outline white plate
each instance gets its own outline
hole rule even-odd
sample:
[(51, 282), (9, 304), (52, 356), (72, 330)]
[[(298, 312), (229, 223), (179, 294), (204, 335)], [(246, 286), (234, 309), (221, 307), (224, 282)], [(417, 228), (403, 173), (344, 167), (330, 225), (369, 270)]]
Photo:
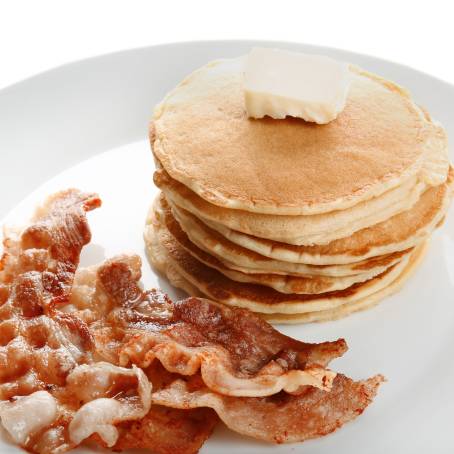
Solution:
[[(102, 208), (89, 214), (94, 238), (83, 254), (83, 264), (92, 264), (116, 253), (132, 251), (143, 255), (142, 229), (147, 209), (156, 191), (151, 180), (153, 165), (147, 141), (147, 124), (154, 105), (166, 92), (193, 69), (212, 59), (240, 55), (254, 45), (269, 45), (325, 54), (358, 64), (404, 85), (412, 91), (416, 99), (447, 127), (449, 135), (454, 138), (454, 87), (411, 69), (374, 58), (337, 50), (296, 44), (236, 41), (175, 44), (128, 51), (71, 64), (35, 77), (0, 92), (0, 215), (39, 185), (47, 181), (10, 212), (2, 223), (12, 223), (22, 221), (49, 192), (72, 186), (100, 193), (104, 203)], [(389, 380), (382, 387), (376, 400), (361, 417), (329, 436), (300, 445), (268, 446), (236, 435), (220, 427), (201, 452), (221, 454), (236, 451), (242, 454), (263, 452), (320, 454), (327, 453), (452, 453), (454, 444), (453, 418), (454, 406), (454, 363), (451, 359), (454, 343), (454, 217), (452, 211), (446, 224), (434, 237), (429, 253), (422, 265), (399, 294), (386, 300), (376, 308), (335, 322), (281, 328), (284, 333), (309, 341), (317, 341), (346, 337), (350, 348), (346, 355), (335, 362), (334, 368), (356, 378), (364, 378), (381, 371)], [(146, 287), (159, 286), (176, 296), (164, 278), (155, 275), (144, 259), (143, 278)], [(6, 441), (0, 440), (0, 453), (21, 452)], [(63, 169), (69, 169), (50, 179)]]

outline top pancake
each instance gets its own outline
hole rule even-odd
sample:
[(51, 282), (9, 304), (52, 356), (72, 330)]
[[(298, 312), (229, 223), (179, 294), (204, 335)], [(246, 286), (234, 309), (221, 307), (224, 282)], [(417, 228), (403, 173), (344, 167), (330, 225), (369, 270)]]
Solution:
[[(377, 196), (417, 175), (419, 179), (426, 179), (424, 163), (429, 153), (446, 149), (446, 137), (442, 128), (433, 124), (399, 86), (352, 67), (352, 83), (345, 109), (336, 120), (326, 125), (318, 125), (298, 119), (275, 120), (268, 118), (257, 120), (247, 118), (244, 106), (242, 83), (243, 58), (212, 62), (192, 74), (170, 93), (156, 109), (150, 135), (154, 153), (171, 177), (187, 186), (201, 197), (215, 205), (260, 213), (282, 215), (302, 215), (324, 213), (334, 210), (344, 209)], [(440, 184), (446, 177), (447, 161), (439, 168), (441, 181), (428, 184)]]

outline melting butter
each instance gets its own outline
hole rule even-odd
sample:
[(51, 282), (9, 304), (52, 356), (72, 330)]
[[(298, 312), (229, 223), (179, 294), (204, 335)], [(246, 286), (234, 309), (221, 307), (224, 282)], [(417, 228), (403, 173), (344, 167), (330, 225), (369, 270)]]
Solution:
[(288, 116), (301, 118), (307, 121), (322, 124), (328, 123), (336, 118), (340, 112), (344, 109), (350, 84), (350, 73), (348, 64), (328, 57), (268, 48), (254, 48), (246, 58), (244, 80), (245, 103), (248, 116), (254, 118), (261, 118), (269, 116), (275, 119), (282, 119)]

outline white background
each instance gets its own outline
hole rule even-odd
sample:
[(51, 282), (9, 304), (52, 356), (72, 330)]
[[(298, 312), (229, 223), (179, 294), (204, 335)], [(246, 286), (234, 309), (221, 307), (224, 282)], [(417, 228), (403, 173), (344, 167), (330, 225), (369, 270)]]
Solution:
[(293, 0), (145, 0), (76, 0), (0, 0), (0, 88), (39, 72), (67, 62), (117, 50), (181, 40), (234, 39), (262, 39), (295, 41), (336, 47), (381, 57), (408, 65), (454, 83), (454, 18), (451, 0), (410, 1), (402, 0), (353, 1)]

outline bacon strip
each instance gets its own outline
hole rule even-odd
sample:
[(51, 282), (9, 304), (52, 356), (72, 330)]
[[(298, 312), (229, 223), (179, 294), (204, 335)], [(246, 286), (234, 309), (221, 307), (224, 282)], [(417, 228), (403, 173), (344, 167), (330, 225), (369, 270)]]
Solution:
[[(78, 365), (91, 360), (92, 338), (85, 323), (73, 315), (60, 313), (58, 307), (68, 301), (74, 276), (78, 265), (82, 247), (89, 242), (91, 236), (85, 213), (101, 205), (97, 195), (82, 193), (76, 190), (67, 190), (51, 196), (35, 213), (29, 226), (21, 230), (5, 230), (4, 250), (0, 263), (0, 285), (1, 289), (0, 310), (0, 346), (0, 400), (11, 402), (2, 402), (0, 416), (7, 419), (12, 436), (30, 451), (42, 453), (64, 451), (71, 448), (65, 433), (71, 408), (56, 397), (62, 391), (68, 375)], [(27, 421), (29, 414), (26, 408), (43, 405), (47, 401), (47, 419)], [(18, 440), (17, 426), (26, 427)]]
[[(164, 370), (148, 376), (153, 384), (152, 403), (183, 410), (206, 408), (212, 408), (227, 426), (236, 432), (269, 442), (279, 443), (302, 441), (329, 433), (356, 417), (371, 403), (384, 377), (380, 376), (356, 382), (340, 374), (334, 378), (331, 390), (327, 391), (318, 387), (299, 384), (288, 393), (284, 386), (272, 389), (282, 376), (288, 378), (294, 372), (304, 371), (313, 364), (323, 367), (332, 359), (342, 354), (346, 350), (345, 341), (319, 344), (306, 344), (284, 336), (254, 314), (248, 311), (221, 306), (205, 299), (194, 298), (173, 302), (159, 290), (144, 292), (135, 284), (140, 279), (140, 263), (137, 257), (122, 256), (108, 261), (96, 270), (92, 269), (84, 276), (82, 298), (86, 305), (88, 294), (105, 302), (103, 307), (110, 307), (104, 315), (104, 322), (96, 322), (100, 335), (94, 334), (103, 350), (123, 363), (131, 361), (145, 368), (152, 366), (157, 368), (155, 358)], [(263, 376), (272, 393), (257, 395), (257, 384)], [(252, 396), (246, 394), (252, 388), (256, 394)], [(226, 376), (229, 387), (226, 393)]]
[(383, 378), (379, 375), (364, 381), (356, 382), (339, 373), (334, 380), (331, 392), (326, 392), (313, 387), (306, 387), (304, 392), (297, 396), (281, 393), (269, 397), (255, 398), (226, 396), (213, 392), (204, 386), (202, 381), (196, 377), (190, 381), (176, 380), (166, 388), (153, 393), (152, 398), (154, 403), (184, 409), (204, 407), (213, 408), (225, 424), (232, 430), (241, 434), (272, 443), (281, 443), (300, 442), (325, 435), (339, 428), (345, 423), (360, 415), (372, 401)]
[(90, 232), (85, 213), (100, 205), (100, 199), (92, 194), (84, 194), (76, 190), (68, 190), (51, 196), (35, 213), (31, 225), (21, 231), (10, 231), (4, 239), (4, 252), (0, 262), (0, 284), (3, 296), (0, 302), (0, 336), (2, 340), (0, 348), (0, 401), (16, 395), (25, 395), (44, 388), (49, 385), (60, 386), (64, 383), (66, 375), (78, 364), (89, 360), (92, 339), (87, 326), (79, 319), (69, 314), (59, 313), (56, 307), (68, 301), (72, 283), (79, 261), (81, 249), (90, 239)]
[[(99, 324), (99, 331), (92, 329), (101, 344), (110, 346), (104, 356), (112, 358), (118, 353), (118, 362), (122, 365), (133, 363), (145, 369), (157, 358), (168, 371), (186, 375), (195, 375), (199, 370), (206, 385), (214, 391), (231, 396), (262, 396), (271, 395), (283, 390), (297, 394), (300, 388), (308, 385), (329, 391), (335, 373), (326, 369), (328, 362), (346, 352), (345, 340), (313, 344), (297, 341), (281, 334), (260, 318), (249, 311), (225, 307), (204, 299), (190, 298), (174, 303), (164, 294), (158, 290), (143, 292), (138, 285), (140, 274), (140, 262), (138, 258), (122, 256), (109, 260), (98, 268), (96, 274), (91, 272), (91, 285), (86, 281), (79, 296), (75, 285), (71, 304), (77, 307), (87, 307), (87, 294), (96, 299), (91, 304), (95, 306), (105, 307), (108, 300), (110, 305), (104, 316), (107, 323)], [(113, 355), (111, 347), (118, 344), (118, 350)], [(120, 330), (124, 335), (118, 343)], [(115, 334), (117, 343), (110, 338)]]

